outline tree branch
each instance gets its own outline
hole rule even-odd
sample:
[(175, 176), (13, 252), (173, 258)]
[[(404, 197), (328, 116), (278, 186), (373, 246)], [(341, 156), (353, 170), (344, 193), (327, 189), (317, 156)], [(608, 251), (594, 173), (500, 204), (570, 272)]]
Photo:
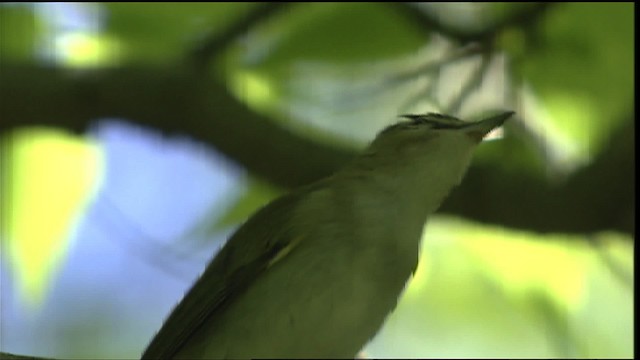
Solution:
[[(230, 94), (224, 86), (207, 77), (175, 69), (135, 69), (127, 68), (82, 74), (45, 68), (7, 66), (0, 64), (0, 120), (0, 135), (12, 128), (33, 125), (55, 126), (82, 133), (94, 120), (103, 117), (118, 117), (171, 134), (183, 134), (214, 147), (255, 174), (273, 183), (286, 187), (296, 187), (329, 175), (355, 155), (355, 151), (319, 144), (291, 132), (269, 119), (250, 110)], [(502, 173), (497, 166), (475, 165), (471, 167), (461, 187), (455, 190), (440, 211), (474, 220), (542, 232), (587, 233), (609, 230), (615, 230), (630, 234), (634, 232), (634, 198), (633, 121), (626, 121), (627, 127), (616, 133), (610, 142), (610, 146), (588, 167), (576, 174), (563, 186), (555, 187), (546, 182), (523, 175)]]
[(426, 31), (435, 31), (460, 43), (464, 44), (472, 42), (485, 42), (491, 39), (499, 32), (508, 27), (517, 25), (524, 28), (529, 26), (539, 20), (551, 7), (555, 3), (549, 2), (542, 2), (511, 15), (498, 20), (480, 30), (473, 30), (457, 27), (447, 23), (431, 12), (419, 9), (410, 3), (404, 2), (395, 2), (389, 4), (393, 6), (409, 20), (417, 24)]
[(12, 353), (0, 352), (0, 360), (57, 360), (53, 358), (36, 357), (34, 356), (19, 355), (13, 354)]
[(117, 117), (173, 135), (185, 135), (208, 144), (246, 167), (253, 173), (273, 183), (286, 187), (294, 187), (327, 176), (353, 156), (354, 152), (327, 145), (319, 144), (295, 134), (268, 118), (252, 111), (230, 94), (224, 85), (202, 75), (180, 69), (149, 69), (127, 68), (80, 73), (40, 67), (21, 67), (0, 64), (0, 108), (1, 114), (0, 135), (12, 128), (34, 125), (45, 125), (61, 127), (77, 133), (84, 132), (95, 120), (106, 117)]
[(446, 108), (446, 112), (450, 114), (458, 114), (464, 102), (466, 101), (473, 91), (480, 87), (488, 69), (492, 59), (492, 53), (487, 49), (482, 55), (480, 64), (467, 79), (457, 95), (452, 100), (450, 104)]
[(198, 44), (194, 48), (188, 55), (188, 63), (195, 64), (197, 68), (204, 66), (211, 58), (227, 48), (228, 46), (242, 34), (246, 32), (260, 22), (278, 13), (286, 7), (289, 3), (273, 2), (267, 2), (258, 4), (240, 19), (220, 33), (216, 32), (205, 36), (203, 41)]
[(576, 233), (585, 234), (611, 230), (633, 235), (635, 231), (635, 186), (634, 141), (633, 116), (610, 138), (607, 146), (590, 165), (575, 173), (564, 185), (558, 186), (522, 175), (502, 172), (494, 166), (479, 165), (470, 168), (461, 187), (451, 194), (440, 211), (454, 214), (486, 223), (499, 223), (509, 227), (541, 232)]

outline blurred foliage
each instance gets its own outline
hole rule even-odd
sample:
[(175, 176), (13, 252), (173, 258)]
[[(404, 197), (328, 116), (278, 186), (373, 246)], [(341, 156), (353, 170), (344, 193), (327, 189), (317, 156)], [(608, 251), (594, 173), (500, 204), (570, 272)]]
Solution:
[(115, 2), (104, 4), (105, 20), (105, 32), (117, 39), (121, 44), (124, 61), (129, 62), (149, 64), (155, 64), (179, 61), (195, 42), (199, 41), (204, 34), (214, 34), (224, 29), (250, 8), (253, 4), (238, 2), (218, 3), (214, 5), (206, 3), (183, 3), (179, 5), (172, 3), (156, 3), (152, 5), (143, 3), (122, 3)]
[[(369, 348), (370, 356), (471, 356), (618, 357), (633, 356), (632, 293), (612, 268), (631, 273), (634, 265), (630, 241), (615, 234), (598, 234), (595, 240), (601, 247), (590, 247), (588, 240), (495, 230), (459, 221), (436, 221), (428, 227), (421, 264), (399, 309)], [(460, 94), (481, 65), (480, 52), (424, 70), (424, 65), (449, 57), (462, 43), (441, 35), (451, 29), (465, 28), (470, 32), (533, 8), (536, 4), (499, 3), (470, 5), (459, 4), (435, 17), (439, 21), (420, 25), (383, 3), (316, 3), (291, 5), (275, 17), (246, 30), (212, 66), (224, 75), (232, 92), (254, 110), (264, 112), (308, 137), (320, 130), (362, 143), (399, 111), (440, 111)], [(463, 115), (517, 106), (526, 129), (542, 139), (542, 146), (533, 138), (506, 136), (499, 148), (491, 145), (479, 150), (484, 161), (499, 159), (505, 169), (547, 177), (555, 156), (571, 170), (588, 163), (622, 122), (633, 120), (634, 3), (556, 3), (532, 23), (515, 23), (496, 32), (486, 44), (493, 58), (470, 97), (481, 96), (474, 106), (463, 106)], [(247, 3), (108, 3), (78, 5), (93, 17), (93, 29), (69, 29), (35, 5), (3, 4), (0, 8), (0, 61), (30, 63), (44, 60), (75, 69), (90, 63), (99, 66), (181, 64), (194, 48), (220, 34), (258, 5)], [(90, 140), (27, 129), (2, 160), (3, 258), (9, 259), (23, 293), (35, 303), (41, 298), (68, 250), (73, 227), (100, 182), (100, 152)], [(250, 179), (243, 196), (220, 218), (203, 227), (211, 236), (221, 228), (239, 222), (278, 193)], [(59, 42), (61, 34), (73, 35), (71, 43)], [(422, 4), (429, 11), (440, 5)], [(413, 96), (420, 99), (407, 105)]]
[[(293, 8), (280, 18), (269, 23), (261, 32), (260, 37), (271, 36), (276, 38), (272, 40), (273, 45), (260, 60), (259, 67), (265, 71), (285, 71), (297, 61), (315, 61), (335, 64), (346, 63), (366, 63), (390, 57), (405, 55), (413, 52), (429, 40), (414, 26), (405, 22), (399, 14), (389, 10), (388, 6), (382, 3), (315, 3), (308, 6)], [(256, 50), (250, 48), (246, 50), (251, 53)]]
[(6, 6), (0, 6), (0, 58), (5, 60), (22, 61), (31, 61), (34, 57), (36, 49), (36, 40), (44, 31), (43, 19), (39, 17), (29, 8), (25, 6)]
[[(613, 275), (589, 244), (564, 235), (542, 236), (481, 225), (446, 217), (431, 220), (426, 228), (419, 267), (396, 311), (388, 320), (383, 332), (368, 346), (368, 353), (376, 357), (502, 357), (507, 354), (512, 357), (574, 358), (629, 357), (632, 353), (633, 320), (629, 315), (634, 309), (628, 281)], [(600, 234), (594, 240), (631, 274), (633, 270), (633, 246), (616, 234)], [(598, 317), (605, 312), (611, 320), (603, 321)], [(592, 306), (602, 306), (607, 311), (597, 310)], [(608, 333), (605, 338), (598, 333)]]
[(634, 4), (630, 3), (563, 3), (543, 19), (536, 32), (529, 35), (530, 44), (526, 45), (527, 51), (521, 57), (520, 69), (522, 77), (531, 87), (553, 120), (548, 122), (551, 127), (548, 133), (561, 135), (564, 141), (577, 145), (581, 154), (591, 156), (597, 152), (633, 106), (634, 92)]

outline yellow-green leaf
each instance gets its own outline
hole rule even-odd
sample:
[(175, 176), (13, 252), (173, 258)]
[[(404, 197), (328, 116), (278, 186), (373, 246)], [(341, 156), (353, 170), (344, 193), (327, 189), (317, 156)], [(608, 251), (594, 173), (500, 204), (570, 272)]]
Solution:
[(15, 279), (18, 294), (28, 306), (38, 306), (44, 298), (48, 285), (62, 264), (68, 252), (73, 233), (86, 205), (98, 188), (103, 168), (102, 155), (98, 146), (90, 140), (70, 135), (60, 131), (42, 128), (30, 128), (16, 131), (5, 136), (2, 140), (2, 200), (1, 231), (3, 242), (3, 254)]

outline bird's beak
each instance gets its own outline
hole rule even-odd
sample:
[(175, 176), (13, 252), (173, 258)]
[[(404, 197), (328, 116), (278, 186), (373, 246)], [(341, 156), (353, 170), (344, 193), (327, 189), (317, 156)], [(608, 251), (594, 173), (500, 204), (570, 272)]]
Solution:
[(492, 117), (475, 122), (469, 124), (464, 127), (465, 133), (475, 141), (479, 142), (489, 133), (493, 130), (499, 127), (516, 112), (510, 111)]

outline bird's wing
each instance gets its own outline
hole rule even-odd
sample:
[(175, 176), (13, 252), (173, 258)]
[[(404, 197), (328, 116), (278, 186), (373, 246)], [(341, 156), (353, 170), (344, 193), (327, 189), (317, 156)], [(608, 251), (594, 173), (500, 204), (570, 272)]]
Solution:
[[(260, 210), (238, 229), (216, 256), (199, 279), (171, 314), (142, 355), (142, 359), (169, 359), (176, 355), (205, 322), (210, 322), (218, 314), (271, 266), (288, 255), (303, 238), (292, 233), (291, 216), (300, 199), (299, 191), (280, 198)], [(260, 236), (260, 239), (250, 239), (249, 236)]]

